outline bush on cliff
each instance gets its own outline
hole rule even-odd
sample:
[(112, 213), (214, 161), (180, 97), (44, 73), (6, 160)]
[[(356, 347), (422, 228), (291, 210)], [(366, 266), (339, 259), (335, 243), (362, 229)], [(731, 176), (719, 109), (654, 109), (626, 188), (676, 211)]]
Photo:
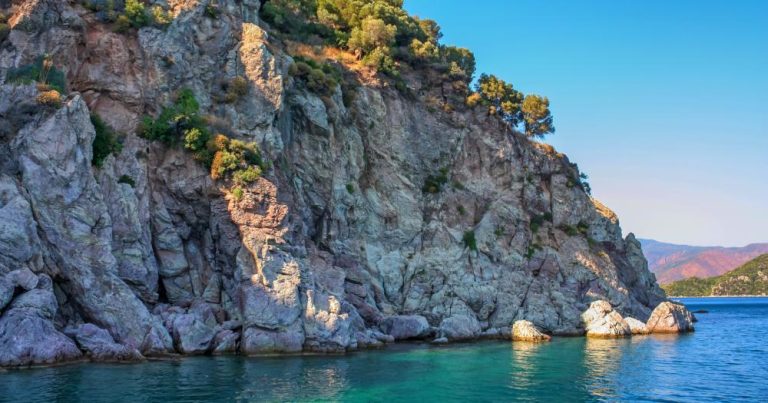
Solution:
[(105, 158), (112, 153), (119, 153), (122, 149), (122, 145), (119, 141), (113, 129), (106, 124), (98, 115), (92, 113), (90, 118), (96, 134), (94, 138), (92, 148), (93, 148), (92, 165), (97, 167), (101, 167)]
[(263, 159), (258, 144), (230, 138), (222, 134), (211, 135), (211, 131), (206, 122), (213, 122), (217, 119), (203, 119), (199, 113), (200, 106), (191, 90), (183, 89), (176, 98), (173, 104), (165, 107), (156, 119), (145, 115), (138, 130), (139, 135), (150, 140), (160, 141), (170, 146), (176, 145), (182, 139), (184, 148), (193, 153), (194, 158), (209, 169), (211, 176), (214, 180), (231, 178), (235, 183), (242, 185), (255, 181), (270, 165)]
[(10, 28), (6, 23), (2, 22), (0, 22), (0, 43), (2, 42), (9, 36), (10, 32)]
[(26, 84), (35, 82), (46, 85), (48, 90), (55, 90), (61, 93), (66, 93), (66, 79), (63, 72), (54, 67), (52, 57), (46, 55), (37, 57), (33, 63), (9, 69), (6, 75), (6, 81), (10, 83), (17, 83)]
[(341, 80), (341, 72), (328, 63), (319, 63), (309, 58), (298, 56), (294, 56), (294, 62), (289, 69), (289, 73), (305, 85), (309, 90), (318, 94), (328, 96), (332, 95), (335, 89)]

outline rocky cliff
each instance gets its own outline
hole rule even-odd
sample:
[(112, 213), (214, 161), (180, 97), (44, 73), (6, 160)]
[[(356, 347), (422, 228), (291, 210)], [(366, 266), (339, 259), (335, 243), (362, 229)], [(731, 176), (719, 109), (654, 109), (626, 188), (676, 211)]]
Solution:
[[(55, 0), (0, 1), (11, 29), (0, 50), (0, 156), (0, 364), (14, 366), (78, 359), (131, 359), (167, 353), (286, 353), (306, 351), (345, 351), (406, 338), (468, 339), (484, 336), (510, 337), (513, 322), (526, 319), (548, 334), (585, 334), (582, 314), (594, 300), (605, 300), (619, 313), (646, 321), (655, 306), (665, 300), (633, 234), (623, 240), (616, 215), (572, 183), (579, 169), (550, 147), (529, 140), (480, 108), (434, 108), (428, 100), (447, 91), (418, 71), (407, 75), (407, 93), (367, 70), (350, 68), (347, 73), (357, 84), (349, 91), (336, 86), (330, 95), (316, 95), (288, 73), (292, 62), (287, 43), (271, 38), (268, 25), (258, 20), (258, 0), (219, 0), (217, 18), (211, 18), (207, 1), (161, 1), (173, 18), (167, 28), (147, 27), (118, 34), (79, 2)], [(269, 164), (260, 178), (234, 191), (230, 182), (212, 179), (207, 169), (182, 147), (152, 142), (134, 134), (142, 116), (158, 114), (182, 88), (191, 89), (210, 123), (234, 138), (257, 142)], [(33, 63), (45, 54), (65, 76), (68, 89), (60, 105), (40, 102), (41, 85), (6, 80), (8, 70)], [(123, 134), (121, 149), (94, 167), (92, 112)], [(247, 80), (246, 95), (230, 102), (219, 101), (221, 82), (241, 76)], [(424, 188), (437, 177), (438, 188)]]

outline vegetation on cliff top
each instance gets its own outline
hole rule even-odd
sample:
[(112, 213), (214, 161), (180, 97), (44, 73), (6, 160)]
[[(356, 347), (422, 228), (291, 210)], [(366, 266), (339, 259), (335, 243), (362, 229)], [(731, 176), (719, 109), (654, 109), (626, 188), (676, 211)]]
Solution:
[(768, 254), (764, 254), (723, 275), (703, 279), (695, 277), (666, 284), (661, 286), (669, 296), (717, 296), (740, 295), (768, 295)]
[[(470, 50), (438, 43), (442, 36), (439, 25), (434, 21), (411, 16), (404, 10), (402, 0), (271, 0), (264, 3), (260, 11), (261, 17), (281, 33), (291, 39), (311, 44), (335, 47), (351, 52), (363, 63), (393, 78), (398, 89), (405, 90), (405, 85), (400, 76), (400, 67), (405, 63), (415, 68), (427, 67), (442, 74), (442, 82), (453, 83), (453, 91), (461, 95), (470, 107), (481, 105), (487, 107), (489, 114), (497, 116), (514, 127), (519, 127), (528, 137), (541, 137), (555, 131), (547, 97), (531, 94), (525, 95), (514, 89), (512, 85), (493, 75), (482, 74), (473, 91), (469, 87), (475, 72), (475, 57)], [(297, 58), (292, 73), (302, 79), (309, 89), (323, 95), (330, 93), (335, 84), (328, 70), (309, 64), (306, 58)], [(446, 110), (454, 109), (446, 105)]]

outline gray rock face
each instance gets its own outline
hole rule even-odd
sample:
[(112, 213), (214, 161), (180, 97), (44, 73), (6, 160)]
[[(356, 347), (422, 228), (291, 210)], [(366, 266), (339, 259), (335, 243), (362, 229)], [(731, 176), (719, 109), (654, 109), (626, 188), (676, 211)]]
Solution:
[(383, 332), (390, 335), (396, 340), (414, 339), (427, 337), (431, 330), (428, 322), (423, 316), (417, 315), (395, 315), (384, 319), (379, 325)]
[(655, 308), (647, 322), (647, 328), (650, 333), (680, 333), (689, 332), (694, 330), (693, 319), (693, 315), (682, 304), (671, 302), (663, 302)]
[[(427, 101), (444, 98), (443, 87), (411, 71), (403, 77), (419, 96), (407, 97), (392, 89), (386, 78), (357, 73), (355, 89), (338, 86), (329, 97), (320, 97), (287, 73), (292, 61), (282, 44), (273, 41), (258, 17), (259, 1), (219, 0), (220, 19), (205, 17), (206, 2), (167, 2), (175, 20), (165, 29), (150, 27), (119, 35), (78, 2), (24, 0), (15, 2), (8, 23), (13, 29), (0, 51), (0, 321), (6, 330), (23, 325), (37, 335), (26, 339), (3, 336), (8, 366), (78, 358), (77, 346), (93, 359), (134, 359), (136, 350), (145, 356), (179, 352), (188, 354), (241, 352), (247, 354), (346, 351), (406, 339), (444, 337), (451, 340), (506, 335), (518, 320), (549, 334), (581, 334), (585, 327), (582, 314), (593, 300), (608, 300), (610, 312), (595, 312), (592, 330), (623, 333), (622, 315), (645, 320), (664, 298), (632, 234), (623, 239), (616, 215), (578, 187), (579, 168), (549, 146), (526, 139), (480, 109), (453, 104), (453, 112), (433, 108)], [(142, 115), (159, 113), (183, 87), (192, 90), (212, 131), (259, 144), (265, 159), (272, 163), (261, 178), (233, 193), (232, 183), (212, 180), (206, 168), (184, 149), (151, 142), (134, 134)], [(57, 69), (65, 73), (69, 89), (60, 108), (38, 106), (36, 86), (1, 82), (8, 69), (30, 63), (43, 53), (50, 54)], [(107, 157), (101, 167), (92, 166), (94, 133), (89, 114), (97, 114), (120, 133), (123, 149)], [(687, 328), (685, 314), (675, 309), (657, 313), (653, 325), (661, 329)], [(221, 84), (238, 76), (247, 80), (247, 96), (222, 103)], [(56, 304), (22, 306), (50, 287)], [(449, 185), (425, 192), (425, 182), (444, 174)], [(474, 235), (476, 249), (465, 246), (465, 233)], [(69, 328), (76, 343), (60, 331)]]
[(632, 334), (631, 328), (624, 320), (620, 313), (614, 310), (608, 302), (601, 300), (592, 303), (587, 311), (582, 314), (582, 319), (585, 325), (586, 333), (587, 337), (624, 337)]
[(474, 316), (460, 315), (444, 318), (439, 327), (439, 333), (450, 340), (464, 340), (477, 338), (481, 331), (480, 324)]

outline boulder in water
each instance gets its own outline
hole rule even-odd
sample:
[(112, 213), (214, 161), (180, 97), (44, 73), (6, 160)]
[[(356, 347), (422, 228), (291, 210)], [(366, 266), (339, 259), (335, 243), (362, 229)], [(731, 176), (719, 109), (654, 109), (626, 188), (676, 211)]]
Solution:
[(518, 320), (513, 324), (512, 331), (512, 341), (542, 342), (551, 340), (551, 336), (543, 333), (532, 323), (526, 320)]
[(481, 326), (474, 316), (471, 317), (466, 315), (456, 315), (444, 319), (441, 323), (439, 329), (440, 334), (450, 340), (464, 340), (477, 338), (481, 331)]
[(647, 323), (648, 330), (652, 333), (678, 333), (694, 331), (693, 321), (694, 323), (693, 315), (686, 309), (684, 305), (668, 301), (658, 305), (653, 311)]
[(385, 333), (391, 335), (396, 340), (412, 339), (425, 338), (430, 332), (430, 327), (425, 317), (418, 315), (396, 315), (385, 318), (380, 324), (381, 330)]
[(144, 358), (137, 349), (126, 346), (116, 343), (111, 335), (106, 330), (89, 323), (87, 323), (64, 331), (65, 333), (76, 341), (78, 345), (92, 360), (101, 361), (136, 361)]
[[(53, 319), (58, 309), (58, 304), (51, 288), (45, 287), (31, 290), (15, 298), (0, 319), (0, 366), (25, 366), (57, 363), (79, 359), (82, 355), (74, 342), (56, 329), (53, 323)], [(40, 281), (45, 286), (50, 286), (50, 279), (43, 275), (45, 281)]]
[(631, 335), (631, 328), (617, 311), (615, 311), (607, 301), (600, 300), (592, 302), (591, 306), (581, 316), (586, 328), (586, 335), (589, 337), (623, 337)]

